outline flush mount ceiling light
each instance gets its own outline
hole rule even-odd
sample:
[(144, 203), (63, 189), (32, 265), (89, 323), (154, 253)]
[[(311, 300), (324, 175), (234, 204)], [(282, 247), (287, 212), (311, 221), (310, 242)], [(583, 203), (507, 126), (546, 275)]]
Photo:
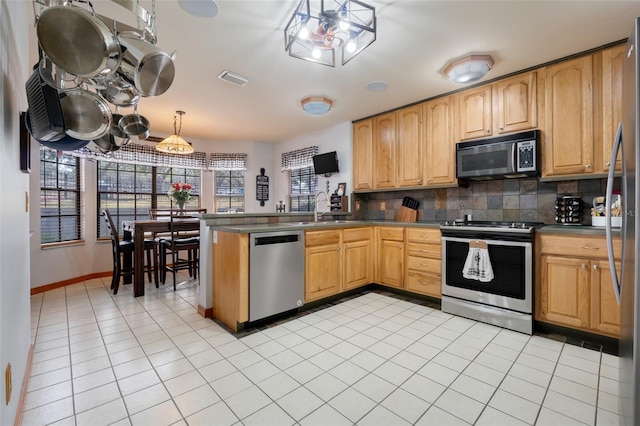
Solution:
[(485, 76), (495, 63), (490, 55), (470, 55), (450, 62), (444, 69), (443, 72), (452, 82), (462, 84), (473, 82), (478, 80)]
[(284, 31), (285, 41), (285, 50), (293, 57), (333, 67), (335, 63), (336, 50), (340, 50), (342, 54), (342, 65), (344, 65), (376, 40), (376, 21), (375, 8), (357, 0), (300, 0)]
[(310, 115), (315, 116), (325, 115), (329, 111), (332, 106), (333, 102), (332, 100), (326, 97), (322, 96), (315, 96), (313, 97), (307, 97), (301, 100), (301, 105), (303, 109), (306, 113)]
[(195, 151), (192, 145), (183, 139), (180, 134), (182, 123), (182, 116), (187, 113), (183, 111), (175, 111), (180, 117), (179, 128), (177, 125), (177, 116), (174, 116), (174, 134), (161, 141), (156, 147), (156, 150), (166, 153), (175, 154), (190, 154)]
[(214, 17), (218, 14), (219, 10), (219, 6), (215, 0), (181, 0), (180, 4), (184, 10), (191, 14), (195, 16), (202, 17)]

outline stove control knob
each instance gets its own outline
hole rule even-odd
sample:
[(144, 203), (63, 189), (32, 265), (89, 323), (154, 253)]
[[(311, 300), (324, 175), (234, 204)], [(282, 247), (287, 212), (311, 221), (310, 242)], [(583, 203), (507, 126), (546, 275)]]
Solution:
[(522, 229), (525, 229), (526, 228), (526, 224), (523, 222), (521, 226)]
[(511, 228), (515, 228), (516, 226), (515, 222), (511, 224)]

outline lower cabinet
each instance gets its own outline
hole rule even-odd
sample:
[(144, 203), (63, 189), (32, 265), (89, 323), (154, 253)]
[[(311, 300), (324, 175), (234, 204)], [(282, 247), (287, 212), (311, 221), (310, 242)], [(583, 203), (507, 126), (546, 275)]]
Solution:
[(403, 288), (404, 262), (404, 227), (381, 227), (376, 227), (377, 266), (376, 271), (376, 283), (398, 288)]
[(323, 230), (319, 231), (309, 231), (305, 232), (305, 301), (307, 302), (336, 294), (341, 291), (342, 273), (341, 234), (341, 230)]
[[(597, 236), (539, 235), (538, 246), (539, 284), (536, 305), (536, 319), (542, 321), (614, 337), (620, 337), (620, 311), (612, 287), (605, 238)], [(615, 239), (614, 244), (619, 244), (619, 239)]]
[(373, 282), (372, 228), (367, 226), (362, 228), (321, 230), (305, 232), (305, 302), (311, 301), (323, 298)]
[(405, 285), (406, 290), (430, 296), (441, 297), (441, 234), (439, 229), (406, 228), (406, 246)]
[(373, 282), (373, 264), (372, 227), (360, 228), (346, 229), (342, 230), (343, 249), (342, 253), (343, 259), (343, 290), (348, 290), (362, 286)]

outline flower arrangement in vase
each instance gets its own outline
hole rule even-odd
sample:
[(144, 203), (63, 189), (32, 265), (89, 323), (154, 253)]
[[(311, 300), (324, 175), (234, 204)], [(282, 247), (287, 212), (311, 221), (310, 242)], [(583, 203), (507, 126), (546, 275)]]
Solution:
[(192, 198), (190, 191), (194, 188), (192, 185), (187, 183), (175, 182), (170, 185), (170, 188), (167, 194), (175, 203), (177, 203), (180, 209), (184, 209), (184, 204)]

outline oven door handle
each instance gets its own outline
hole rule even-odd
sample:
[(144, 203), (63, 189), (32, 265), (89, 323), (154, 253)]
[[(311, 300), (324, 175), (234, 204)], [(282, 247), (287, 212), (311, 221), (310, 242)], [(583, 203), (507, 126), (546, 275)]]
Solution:
[[(612, 150), (611, 159), (609, 167), (607, 182), (605, 204), (605, 226), (608, 257), (613, 289), (618, 305), (620, 304), (624, 270), (626, 238), (626, 223), (627, 217), (623, 206), (627, 197), (625, 153), (622, 138), (622, 122), (620, 122), (617, 131)], [(620, 230), (622, 238), (620, 277), (616, 269), (614, 254), (611, 217), (611, 207), (613, 192), (613, 185), (616, 159), (620, 150), (621, 155), (622, 171), (622, 188), (621, 200), (622, 222)]]

